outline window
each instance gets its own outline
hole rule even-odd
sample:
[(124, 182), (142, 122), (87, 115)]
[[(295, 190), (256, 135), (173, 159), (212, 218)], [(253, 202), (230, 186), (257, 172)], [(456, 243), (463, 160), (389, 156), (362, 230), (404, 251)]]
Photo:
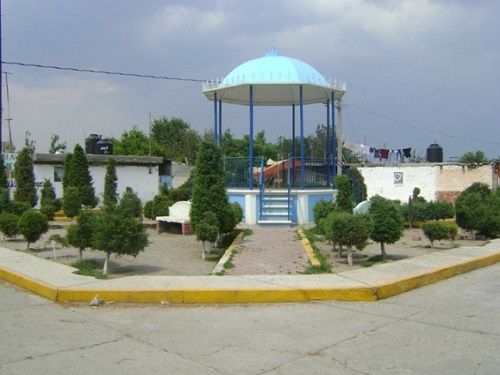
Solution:
[(53, 177), (54, 182), (60, 182), (62, 181), (63, 173), (63, 167), (61, 166), (55, 166), (54, 169), (54, 179)]

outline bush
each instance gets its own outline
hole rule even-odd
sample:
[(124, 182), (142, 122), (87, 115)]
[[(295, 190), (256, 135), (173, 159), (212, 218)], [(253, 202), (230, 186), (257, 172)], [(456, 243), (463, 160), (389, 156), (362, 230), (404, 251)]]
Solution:
[(82, 210), (77, 217), (76, 223), (68, 227), (66, 237), (68, 244), (73, 247), (79, 249), (79, 256), (80, 262), (84, 260), (82, 254), (84, 249), (92, 246), (93, 236), (93, 232), (95, 221), (96, 214), (90, 210)]
[(47, 232), (49, 227), (47, 218), (42, 214), (38, 212), (33, 210), (26, 211), (20, 218), (18, 225), (19, 232), (24, 236), (27, 242), (27, 248), (29, 249), (30, 243), (36, 242), (40, 238), (43, 233)]
[(64, 190), (63, 203), (63, 210), (66, 216), (72, 218), (78, 215), (81, 209), (82, 204), (80, 192), (77, 187), (70, 186)]
[(154, 219), (153, 214), (153, 207), (154, 203), (152, 200), (145, 202), (143, 209), (143, 214), (145, 218), (150, 219)]
[(237, 225), (237, 224), (241, 222), (243, 218), (243, 211), (241, 207), (238, 203), (233, 203), (226, 206), (225, 214), (221, 217), (219, 228), (221, 233), (228, 233), (232, 231)]
[(427, 220), (442, 220), (450, 218), (454, 218), (455, 212), (453, 204), (449, 202), (441, 201), (432, 201), (427, 204), (426, 211), (426, 216), (425, 214)]
[(433, 247), (434, 240), (435, 241), (451, 238), (450, 228), (448, 224), (437, 222), (428, 222), (423, 224), (422, 224), (421, 228), (426, 236), (429, 240), (431, 244), (431, 247)]
[(119, 203), (118, 208), (119, 212), (124, 215), (139, 218), (141, 217), (141, 201), (134, 192), (131, 187), (127, 187)]
[(26, 212), (32, 209), (32, 208), (30, 204), (26, 202), (12, 201), (7, 211), (16, 215), (19, 216), (23, 215)]
[(151, 215), (152, 215), (152, 219), (154, 219), (158, 216), (167, 216), (169, 213), (169, 208), (172, 204), (172, 202), (167, 196), (163, 195), (156, 195), (153, 200), (152, 212)]
[(41, 193), (40, 208), (40, 212), (46, 216), (49, 220), (53, 220), (56, 210), (56, 196), (54, 188), (49, 180), (45, 180), (43, 186)]
[(351, 181), (349, 177), (345, 175), (336, 176), (335, 181), (337, 189), (336, 205), (340, 210), (351, 214), (354, 207), (354, 205)]
[(317, 201), (313, 208), (314, 220), (315, 224), (320, 227), (320, 221), (328, 216), (331, 212), (335, 210), (336, 205), (331, 201), (330, 201), (321, 200)]
[(6, 237), (11, 238), (15, 237), (19, 232), (18, 227), (19, 217), (16, 215), (11, 213), (5, 212), (4, 212), (0, 214), (0, 230)]
[(403, 232), (403, 226), (404, 222), (399, 205), (394, 202), (379, 196), (376, 196), (371, 199), (372, 204), (370, 208), (369, 213), (373, 221), (373, 226), (371, 236), (373, 240), (380, 243), (382, 256), (386, 257), (385, 248), (385, 244), (392, 244), (399, 240)]
[(218, 236), (219, 230), (219, 225), (217, 217), (215, 213), (209, 211), (204, 213), (203, 217), (199, 224), (196, 228), (195, 232), (197, 240), (205, 242), (208, 242), (212, 243), (216, 241)]

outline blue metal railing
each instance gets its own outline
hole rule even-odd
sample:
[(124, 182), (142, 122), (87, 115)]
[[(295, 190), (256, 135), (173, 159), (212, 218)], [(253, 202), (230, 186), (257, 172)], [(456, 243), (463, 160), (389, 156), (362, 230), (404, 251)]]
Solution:
[(259, 202), (259, 219), (262, 220), (262, 216), (264, 200), (265, 187), (264, 180), (264, 159), (265, 158), (261, 157), (260, 171), (259, 180), (259, 187), (260, 191)]
[(290, 170), (291, 172), (291, 167), (292, 163), (291, 162), (291, 158), (289, 158), (288, 161), (287, 181), (287, 192), (288, 200), (287, 198), (288, 208), (288, 221), (291, 221), (291, 176)]

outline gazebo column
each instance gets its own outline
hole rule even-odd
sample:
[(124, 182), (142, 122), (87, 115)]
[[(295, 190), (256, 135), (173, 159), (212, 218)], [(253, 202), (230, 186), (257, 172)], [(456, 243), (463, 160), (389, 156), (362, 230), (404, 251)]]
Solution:
[(300, 85), (299, 93), (300, 99), (300, 135), (301, 139), (300, 150), (301, 163), (300, 172), (300, 176), (301, 188), (303, 189), (305, 184), (304, 165), (304, 114), (303, 91), (303, 87), (304, 86)]
[(331, 177), (331, 173), (330, 164), (331, 163), (330, 159), (330, 101), (328, 98), (326, 101), (326, 155), (327, 177), (327, 184), (330, 184)]
[(218, 106), (217, 92), (215, 92), (214, 95), (214, 139), (218, 144), (218, 119), (217, 108), (218, 110), (217, 104)]
[(295, 104), (292, 104), (292, 137), (291, 162), (291, 166), (289, 166), (289, 169), (291, 173), (291, 179), (290, 179), (292, 187), (294, 186), (295, 182), (295, 149), (296, 151), (295, 142), (296, 135), (295, 132), (295, 126), (296, 128), (295, 121), (296, 117), (295, 112)]
[(253, 113), (253, 87), (251, 84), (249, 87), (249, 120), (250, 124), (249, 135), (249, 188), (252, 189), (253, 187), (253, 162), (254, 158), (253, 139), (254, 138), (253, 131), (253, 122), (254, 118)]
[(218, 129), (219, 127), (218, 134), (218, 144), (221, 145), (222, 139), (222, 100), (219, 100), (218, 115)]
[(337, 149), (337, 164), (338, 162), (337, 171), (337, 175), (342, 175), (342, 168), (343, 158), (342, 154), (343, 142), (343, 129), (342, 106), (342, 99), (340, 96), (337, 101), (338, 105), (338, 126)]
[(332, 173), (334, 177), (336, 174), (336, 167), (337, 163), (336, 152), (336, 140), (335, 119), (335, 94), (333, 91), (331, 100), (332, 106), (331, 110), (332, 130), (331, 149), (331, 153), (329, 156), (329, 160), (331, 160), (332, 166)]

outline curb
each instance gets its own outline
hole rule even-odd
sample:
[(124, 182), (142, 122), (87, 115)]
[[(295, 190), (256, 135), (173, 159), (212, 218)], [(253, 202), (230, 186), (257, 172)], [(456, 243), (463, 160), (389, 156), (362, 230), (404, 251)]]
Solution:
[[(334, 285), (328, 286), (328, 276), (316, 275), (307, 275), (312, 280), (320, 281), (314, 286), (299, 286), (295, 283), (286, 284), (266, 279), (261, 280), (258, 287), (246, 287), (227, 278), (227, 283), (221, 284), (217, 287), (210, 288), (209, 283), (190, 284), (186, 287), (174, 286), (175, 282), (165, 284), (165, 287), (145, 289), (106, 289), (98, 286), (99, 282), (87, 286), (59, 287), (0, 266), (0, 278), (53, 301), (60, 302), (89, 302), (97, 295), (104, 300), (120, 303), (159, 303), (192, 304), (269, 303), (298, 302), (304, 302), (318, 300), (361, 301), (374, 301), (387, 298), (464, 273), (500, 262), (500, 249), (495, 252), (485, 256), (469, 258), (443, 267), (411, 275), (398, 279), (372, 285), (364, 281), (349, 279), (348, 275), (342, 274), (336, 275), (349, 283), (343, 287)], [(297, 276), (290, 276), (282, 280), (298, 280)], [(233, 278), (239, 282), (246, 278)]]
[(320, 266), (321, 264), (319, 260), (315, 257), (314, 251), (307, 237), (306, 237), (302, 228), (298, 228), (298, 233), (301, 238), (301, 242), (306, 253), (309, 259), (311, 266)]
[(212, 271), (212, 275), (215, 275), (225, 271), (224, 265), (230, 257), (233, 252), (240, 244), (243, 239), (245, 233), (241, 232), (235, 237), (235, 238), (232, 243), (226, 250), (224, 254), (219, 261)]

